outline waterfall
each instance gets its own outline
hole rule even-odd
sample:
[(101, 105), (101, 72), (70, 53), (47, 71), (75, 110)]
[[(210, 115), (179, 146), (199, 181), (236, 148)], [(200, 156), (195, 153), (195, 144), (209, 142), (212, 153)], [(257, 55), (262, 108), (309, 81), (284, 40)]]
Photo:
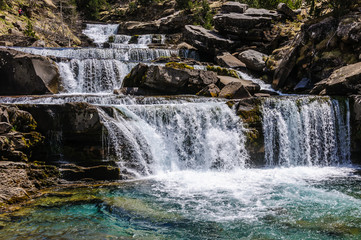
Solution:
[(102, 47), (104, 43), (108, 41), (109, 37), (117, 33), (117, 32), (119, 25), (117, 24), (105, 24), (107, 25), (101, 24), (88, 24), (87, 23), (85, 31), (84, 29), (82, 33), (86, 35), (96, 43), (98, 47)]
[(315, 165), (320, 165), (324, 166), (350, 163), (350, 137), (349, 108), (348, 101), (340, 101), (331, 99), (327, 97), (288, 97), (286, 98), (270, 98), (264, 101), (263, 106), (263, 125), (266, 163), (270, 166), (277, 165), (284, 166)]
[(170, 171), (185, 170), (189, 169), (198, 171), (213, 170), (225, 171), (245, 167), (248, 156), (245, 146), (244, 129), (239, 117), (224, 103), (207, 103), (201, 104), (190, 103), (186, 104), (155, 104), (118, 106), (115, 117), (111, 117), (102, 112), (104, 123), (109, 134), (109, 144), (115, 149), (120, 168), (137, 176)]

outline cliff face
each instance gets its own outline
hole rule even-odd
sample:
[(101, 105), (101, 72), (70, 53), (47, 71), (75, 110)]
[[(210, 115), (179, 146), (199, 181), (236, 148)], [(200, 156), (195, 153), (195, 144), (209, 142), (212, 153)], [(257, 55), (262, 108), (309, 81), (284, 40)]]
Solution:
[[(81, 21), (80, 21), (74, 5), (73, 6), (69, 0), (62, 1), (54, 0), (43, 0), (39, 1), (29, 0), (20, 0), (8, 1), (6, 0), (0, 7), (0, 41), (2, 41), (1, 45), (10, 46), (29, 46), (31, 45), (41, 47), (77, 46), (81, 44), (80, 36), (81, 32)], [(24, 11), (20, 16), (18, 12), (20, 8)]]

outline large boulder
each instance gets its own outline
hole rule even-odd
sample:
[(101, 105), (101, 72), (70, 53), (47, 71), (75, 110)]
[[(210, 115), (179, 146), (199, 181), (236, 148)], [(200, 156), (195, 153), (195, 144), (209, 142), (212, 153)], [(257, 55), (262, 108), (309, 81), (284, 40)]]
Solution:
[(137, 87), (147, 89), (155, 90), (160, 93), (171, 94), (187, 93), (191, 94), (195, 94), (206, 86), (213, 83), (214, 84), (218, 81), (216, 73), (209, 71), (197, 70), (183, 63), (169, 62), (165, 67), (161, 66), (148, 66), (144, 64), (139, 64), (132, 69), (131, 73), (127, 75), (123, 81), (123, 87)]
[(311, 93), (325, 95), (342, 95), (361, 94), (361, 62), (357, 62), (359, 63), (349, 65), (338, 69), (333, 72), (330, 77), (317, 83), (313, 89), (312, 89)]
[(218, 76), (218, 77), (220, 81), (219, 85), (220, 85), (223, 87), (229, 84), (230, 83), (234, 82), (242, 84), (242, 86), (244, 86), (249, 93), (254, 94), (260, 91), (260, 86), (257, 84), (249, 80), (239, 79), (241, 78), (236, 78), (228, 76)]
[(208, 30), (200, 26), (189, 25), (185, 26), (183, 35), (185, 40), (190, 44), (199, 50), (208, 54), (214, 54), (220, 50), (229, 50), (233, 49), (236, 43), (235, 42), (224, 37), (214, 31)]
[(356, 43), (361, 43), (361, 13), (351, 13), (351, 14), (343, 16), (338, 26), (337, 31), (337, 36), (344, 42), (349, 44)]
[(245, 63), (244, 63), (234, 56), (227, 52), (223, 52), (222, 54), (216, 56), (216, 60), (217, 64), (223, 67), (232, 68), (242, 68), (246, 67)]
[(247, 90), (243, 84), (239, 82), (231, 82), (228, 84), (223, 88), (222, 87), (220, 94), (219, 92), (219, 97), (224, 98), (233, 99), (237, 99), (248, 98), (252, 96)]
[(268, 56), (267, 55), (254, 50), (248, 50), (241, 52), (238, 56), (238, 57), (246, 66), (249, 69), (261, 72), (263, 71), (266, 65), (265, 61)]
[(48, 58), (46, 57), (29, 54), (9, 49), (0, 49), (0, 95), (24, 95), (35, 94), (58, 93), (61, 88), (59, 72), (56, 64)]
[(248, 9), (248, 5), (247, 4), (243, 4), (239, 2), (234, 2), (230, 1), (223, 4), (221, 8), (221, 11), (225, 13), (232, 13), (230, 12), (237, 13), (243, 13)]
[(290, 9), (286, 3), (279, 3), (277, 7), (277, 11), (285, 15), (289, 18), (293, 20), (296, 19), (297, 15), (292, 9)]

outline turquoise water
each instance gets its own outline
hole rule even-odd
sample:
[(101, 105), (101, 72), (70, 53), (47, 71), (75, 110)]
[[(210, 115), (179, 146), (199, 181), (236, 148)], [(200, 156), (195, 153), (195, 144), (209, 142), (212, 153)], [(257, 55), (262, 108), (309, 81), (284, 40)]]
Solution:
[(0, 239), (361, 239), (361, 180), (359, 170), (349, 167), (295, 167), (297, 168), (243, 169), (230, 172), (194, 171), (184, 171), (167, 173), (135, 181), (106, 186), (63, 188), (50, 192), (43, 197), (36, 199), (28, 206), (6, 218), (2, 217), (1, 222)]

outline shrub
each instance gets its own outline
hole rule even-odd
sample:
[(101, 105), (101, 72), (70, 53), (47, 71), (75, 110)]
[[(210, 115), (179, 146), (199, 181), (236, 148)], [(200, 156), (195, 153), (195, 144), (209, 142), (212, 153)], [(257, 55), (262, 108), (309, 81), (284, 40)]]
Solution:
[(86, 18), (93, 20), (95, 20), (99, 19), (99, 11), (103, 8), (108, 5), (107, 0), (76, 0), (76, 5), (78, 9), (78, 10), (83, 12)]
[(279, 3), (286, 3), (290, 8), (295, 9), (299, 8), (301, 6), (302, 0), (240, 0), (238, 1), (242, 3), (246, 3), (251, 7), (257, 8), (276, 9)]

